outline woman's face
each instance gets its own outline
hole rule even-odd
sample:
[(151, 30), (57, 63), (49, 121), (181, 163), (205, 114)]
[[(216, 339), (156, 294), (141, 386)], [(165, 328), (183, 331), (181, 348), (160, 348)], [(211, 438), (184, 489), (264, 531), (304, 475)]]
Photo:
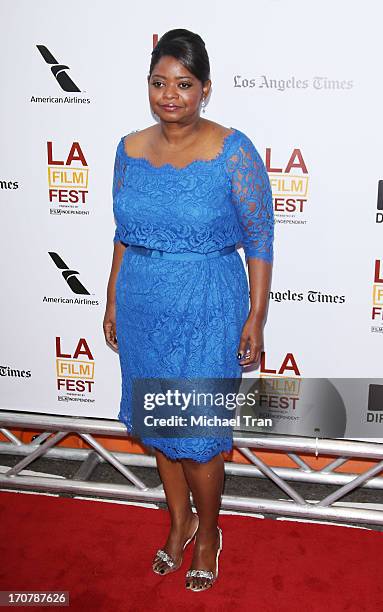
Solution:
[(164, 122), (184, 122), (192, 119), (199, 115), (201, 102), (208, 94), (211, 84), (209, 79), (204, 85), (176, 59), (171, 56), (163, 56), (154, 67), (151, 75), (148, 79), (149, 100), (152, 111)]

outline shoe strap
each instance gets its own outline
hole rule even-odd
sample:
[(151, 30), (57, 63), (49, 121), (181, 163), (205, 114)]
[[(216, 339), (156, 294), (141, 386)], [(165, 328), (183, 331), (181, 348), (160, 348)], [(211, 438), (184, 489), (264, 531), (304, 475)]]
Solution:
[(212, 571), (202, 570), (198, 570), (192, 569), (194, 570), (188, 570), (186, 574), (186, 578), (193, 577), (201, 577), (208, 578), (212, 580), (214, 579), (214, 575)]
[(175, 563), (171, 556), (167, 554), (164, 550), (160, 549), (159, 549), (156, 554), (156, 556), (157, 556), (167, 564), (171, 568), (175, 566)]
[[(215, 580), (215, 576), (212, 571), (204, 570), (198, 570), (192, 569), (194, 570), (188, 570), (186, 573), (186, 578), (195, 577), (202, 577), (207, 578), (211, 580)], [(217, 560), (222, 547), (222, 530), (218, 527), (220, 543), (219, 548), (217, 552)]]

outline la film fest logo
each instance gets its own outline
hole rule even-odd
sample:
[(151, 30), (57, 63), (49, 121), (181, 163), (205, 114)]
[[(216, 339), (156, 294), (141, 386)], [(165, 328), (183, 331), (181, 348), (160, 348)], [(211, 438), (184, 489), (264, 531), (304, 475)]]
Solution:
[[(259, 378), (254, 380), (247, 392), (252, 392), (256, 393), (258, 397), (258, 401), (255, 407), (248, 406), (240, 411), (243, 416), (245, 412), (255, 414), (258, 419), (271, 419), (273, 424), (272, 431), (277, 433), (286, 431), (290, 428), (296, 428), (301, 416), (299, 412), (299, 403), (301, 387), (301, 372), (296, 358), (293, 353), (286, 353), (279, 364), (273, 367), (266, 363), (266, 353), (262, 351), (259, 370)], [(246, 385), (246, 378), (244, 382)]]
[[(269, 419), (273, 422), (271, 432), (277, 434), (313, 436), (317, 438), (322, 437), (341, 437), (345, 435), (347, 420), (346, 409), (341, 395), (327, 378), (309, 378), (303, 377), (298, 361), (293, 353), (287, 353), (277, 367), (271, 367), (266, 364), (266, 354), (263, 352), (260, 367), (259, 379), (252, 382), (252, 389), (258, 392), (258, 402), (252, 411), (258, 419)], [(249, 405), (246, 409), (251, 412)]]
[(60, 158), (66, 153), (61, 149), (61, 155), (55, 155), (53, 149), (53, 142), (48, 140), (47, 145), (48, 179), (48, 193), (49, 201), (51, 205), (50, 210), (51, 214), (82, 214), (89, 215), (89, 210), (84, 209), (87, 203), (89, 176), (89, 169), (87, 161), (79, 142), (73, 142), (64, 159)]
[[(266, 353), (262, 352), (260, 363), (260, 377), (264, 382), (265, 389), (268, 389), (268, 408), (283, 409), (289, 408), (295, 412), (296, 407), (296, 403), (299, 397), (301, 374), (297, 361), (293, 353), (286, 353), (278, 367), (267, 367), (266, 360)], [(269, 379), (271, 386), (267, 381)]]
[(294, 148), (289, 155), (284, 164), (282, 159), (274, 160), (271, 148), (266, 148), (265, 165), (268, 173), (274, 201), (275, 221), (281, 223), (305, 224), (308, 221), (305, 219), (306, 207), (308, 201), (309, 183), (309, 176), (307, 166), (300, 148)]
[[(50, 67), (50, 71), (59, 88), (63, 91), (69, 93), (81, 93), (80, 89), (67, 72), (71, 69), (68, 65), (60, 63), (53, 55), (49, 49), (44, 45), (36, 45), (37, 48), (46, 64)], [(78, 96), (36, 96), (32, 95), (30, 101), (34, 103), (73, 104), (89, 104), (91, 99)]]
[(56, 355), (56, 367), (57, 389), (60, 394), (57, 399), (60, 401), (69, 401), (94, 402), (93, 396), (94, 392), (95, 372), (95, 361), (87, 340), (81, 337), (69, 351), (67, 345), (65, 351), (63, 347), (64, 344), (61, 337), (56, 337), (55, 341)]
[(376, 223), (378, 224), (383, 223), (383, 180), (379, 180), (378, 183), (378, 191), (377, 202)]
[(373, 285), (372, 296), (372, 308), (371, 315), (372, 321), (376, 324), (371, 326), (371, 332), (376, 333), (383, 333), (383, 260), (376, 259), (374, 263)]
[(301, 372), (298, 366), (297, 360), (293, 353), (286, 353), (278, 367), (271, 367), (266, 364), (266, 353), (262, 351), (259, 371), (260, 387), (264, 394), (260, 396), (260, 408), (267, 412), (261, 415), (269, 417), (278, 414), (282, 415), (289, 411), (289, 418), (295, 419), (295, 413), (299, 399), (300, 386), (301, 382)]

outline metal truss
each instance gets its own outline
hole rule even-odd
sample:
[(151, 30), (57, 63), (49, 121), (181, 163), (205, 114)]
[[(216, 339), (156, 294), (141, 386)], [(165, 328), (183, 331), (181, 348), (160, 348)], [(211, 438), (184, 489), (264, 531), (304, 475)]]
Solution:
[[(302, 437), (262, 434), (242, 435), (234, 433), (234, 445), (247, 460), (251, 461), (249, 465), (225, 461), (225, 474), (270, 479), (290, 498), (281, 500), (227, 495), (222, 496), (222, 509), (244, 512), (269, 513), (290, 517), (353, 523), (383, 524), (383, 510), (370, 509), (360, 504), (343, 504), (338, 501), (345, 495), (359, 488), (383, 489), (383, 478), (378, 476), (383, 470), (383, 443), (338, 439), (317, 439)], [(155, 456), (117, 452), (110, 452), (93, 435), (119, 436), (127, 438), (126, 427), (118, 421), (0, 410), (0, 431), (9, 442), (0, 442), (0, 454), (20, 455), (20, 459), (15, 466), (0, 474), (0, 489), (28, 489), (60, 493), (94, 495), (140, 502), (166, 502), (163, 486), (148, 487), (143, 480), (135, 475), (129, 467), (156, 467)], [(81, 461), (81, 465), (72, 478), (65, 478), (54, 476), (31, 476), (22, 472), (35, 460), (41, 457)], [(336, 490), (319, 501), (306, 500), (291, 486), (293, 482), (336, 485)], [(117, 484), (88, 481), (98, 463), (108, 462), (126, 478), (127, 484)], [(271, 468), (256, 454), (255, 450), (270, 451), (283, 451), (296, 464), (295, 468)], [(352, 458), (366, 459), (378, 462), (361, 474), (337, 473), (336, 469)], [(299, 455), (303, 453), (336, 457), (330, 464), (319, 470), (312, 469)], [(90, 449), (57, 447), (57, 443), (69, 435), (77, 435), (90, 445)], [(30, 443), (24, 444), (11, 432), (9, 428), (31, 429), (41, 431)], [(257, 486), (254, 481), (254, 494)]]

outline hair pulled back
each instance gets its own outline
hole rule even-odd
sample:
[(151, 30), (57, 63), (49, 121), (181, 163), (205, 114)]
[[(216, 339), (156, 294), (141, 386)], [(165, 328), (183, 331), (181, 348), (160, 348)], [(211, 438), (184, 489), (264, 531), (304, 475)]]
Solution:
[(187, 70), (203, 83), (210, 78), (210, 65), (208, 56), (203, 39), (197, 34), (185, 29), (174, 29), (165, 33), (159, 40), (151, 54), (151, 60), (149, 72), (149, 78), (155, 66), (163, 56), (171, 56), (175, 58), (187, 68)]

